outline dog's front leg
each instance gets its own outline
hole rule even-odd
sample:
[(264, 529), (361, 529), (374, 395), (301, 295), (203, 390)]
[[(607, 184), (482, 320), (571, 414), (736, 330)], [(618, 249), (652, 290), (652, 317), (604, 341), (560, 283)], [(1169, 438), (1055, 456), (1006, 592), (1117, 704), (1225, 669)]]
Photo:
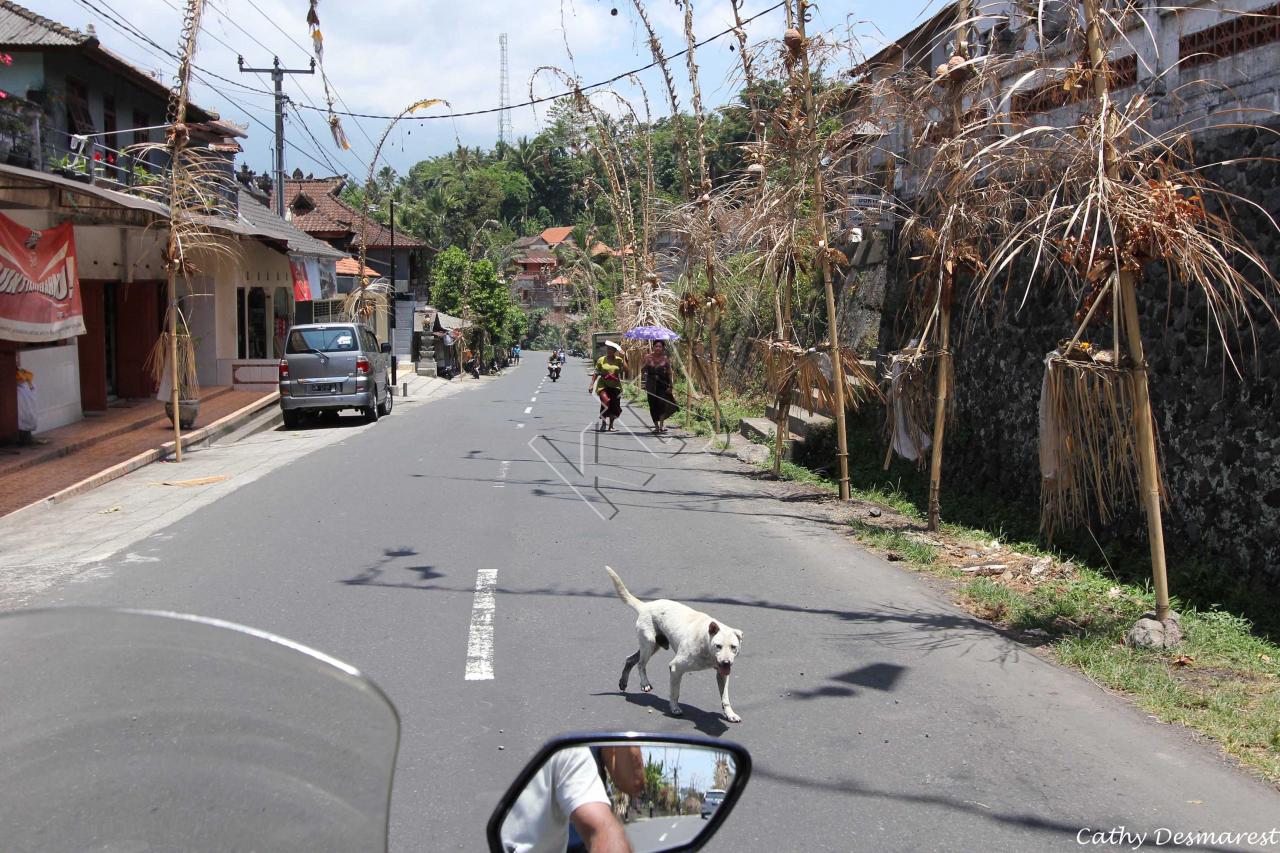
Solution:
[(722, 708), (726, 718), (729, 722), (736, 723), (741, 722), (741, 717), (735, 713), (731, 706), (728, 691), (728, 686), (729, 676), (721, 675), (717, 672), (716, 677), (721, 696)]

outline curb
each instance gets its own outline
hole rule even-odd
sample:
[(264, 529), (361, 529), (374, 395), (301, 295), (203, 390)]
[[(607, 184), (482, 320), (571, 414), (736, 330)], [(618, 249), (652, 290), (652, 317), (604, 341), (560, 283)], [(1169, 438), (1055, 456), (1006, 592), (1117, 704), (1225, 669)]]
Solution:
[[(10, 518), (30, 510), (58, 503), (96, 488), (154, 462), (164, 459), (173, 452), (175, 442), (169, 441), (156, 448), (146, 451), (110, 467), (46, 497), (19, 508), (1, 517)], [(195, 430), (183, 436), (182, 443), (183, 449), (206, 445), (234, 430), (244, 421), (261, 410), (278, 403), (279, 395), (277, 391), (247, 405), (200, 429)]]

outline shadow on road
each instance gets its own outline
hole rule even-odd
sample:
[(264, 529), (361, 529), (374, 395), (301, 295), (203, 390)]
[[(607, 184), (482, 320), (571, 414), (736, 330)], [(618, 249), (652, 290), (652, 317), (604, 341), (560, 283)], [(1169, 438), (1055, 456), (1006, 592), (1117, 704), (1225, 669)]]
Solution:
[[(1141, 829), (1133, 825), (1132, 817), (1096, 817), (1069, 822), (1062, 822), (1026, 812), (999, 811), (987, 804), (937, 795), (890, 791), (877, 789), (855, 780), (818, 779), (775, 771), (757, 762), (753, 768), (753, 777), (761, 777), (800, 788), (818, 788), (853, 797), (874, 800), (891, 800), (966, 814), (996, 823), (1035, 831), (1062, 843), (1075, 842), (1081, 827), (1125, 827), (1130, 833), (1147, 832), (1150, 839), (1155, 829), (1151, 827)], [(1180, 845), (1180, 849), (1208, 851), (1228, 853), (1238, 849), (1211, 845)]]
[(888, 663), (875, 663), (854, 670), (828, 677), (833, 683), (809, 690), (792, 690), (788, 698), (803, 700), (828, 697), (850, 698), (859, 694), (854, 686), (887, 692), (893, 692), (906, 667)]
[(399, 582), (386, 580), (384, 576), (393, 561), (418, 556), (418, 550), (408, 546), (384, 549), (383, 555), (375, 564), (364, 569), (358, 575), (338, 581), (344, 585), (357, 586), (370, 586), (424, 590), (429, 590), (436, 587), (420, 583), (445, 577), (444, 573), (439, 571), (431, 565), (398, 566), (399, 570), (416, 573), (418, 582)]
[(622, 696), (628, 703), (660, 712), (674, 720), (686, 720), (692, 723), (699, 732), (712, 737), (720, 737), (730, 728), (721, 714), (707, 712), (685, 702), (680, 703), (684, 711), (683, 717), (669, 715), (669, 700), (654, 693), (610, 691), (600, 693), (592, 693), (591, 696)]

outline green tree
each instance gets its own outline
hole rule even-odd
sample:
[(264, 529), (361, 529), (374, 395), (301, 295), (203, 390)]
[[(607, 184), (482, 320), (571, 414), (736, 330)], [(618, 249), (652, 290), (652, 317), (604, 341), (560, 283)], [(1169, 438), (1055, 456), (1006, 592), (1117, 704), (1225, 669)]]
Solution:
[(436, 257), (433, 273), (432, 301), (437, 310), (452, 314), (459, 313), (467, 298), (472, 270), (466, 252), (458, 246), (451, 246)]
[(467, 303), (483, 336), (482, 345), (504, 342), (510, 329), (512, 300), (507, 285), (498, 276), (491, 261), (484, 259), (471, 264), (471, 287), (468, 294)]
[(507, 307), (506, 330), (503, 338), (507, 343), (516, 344), (525, 340), (530, 326), (530, 318), (515, 302), (508, 297)]

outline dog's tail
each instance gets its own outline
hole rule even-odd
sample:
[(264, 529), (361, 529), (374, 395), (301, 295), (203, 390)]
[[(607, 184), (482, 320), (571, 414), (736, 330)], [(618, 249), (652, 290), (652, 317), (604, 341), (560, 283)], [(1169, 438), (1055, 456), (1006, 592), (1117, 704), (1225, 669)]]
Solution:
[(618, 594), (623, 601), (634, 609), (639, 610), (643, 602), (631, 593), (627, 588), (620, 577), (607, 565), (605, 569), (613, 582)]

